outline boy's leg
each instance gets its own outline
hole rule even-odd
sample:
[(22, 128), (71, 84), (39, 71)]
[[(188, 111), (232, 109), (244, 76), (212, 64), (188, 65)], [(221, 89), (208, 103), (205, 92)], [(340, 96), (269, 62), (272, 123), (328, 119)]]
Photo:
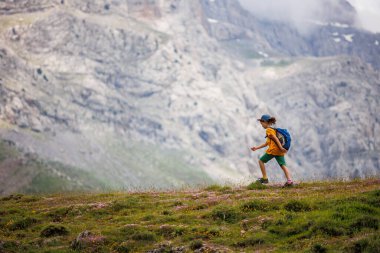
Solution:
[(266, 172), (265, 163), (266, 163), (271, 160), (274, 156), (270, 155), (266, 153), (259, 159), (259, 164), (263, 177), (263, 179), (267, 179), (268, 178)]
[(267, 179), (269, 177), (267, 177), (265, 165), (263, 161), (259, 160), (259, 164), (263, 177), (263, 179)]
[(291, 181), (291, 178), (289, 170), (286, 165), (285, 157), (283, 156), (275, 156), (276, 160), (284, 172), (285, 175), (288, 181)]
[(288, 169), (285, 165), (282, 165), (281, 167), (284, 172), (285, 175), (288, 181), (291, 181), (291, 178), (290, 173)]

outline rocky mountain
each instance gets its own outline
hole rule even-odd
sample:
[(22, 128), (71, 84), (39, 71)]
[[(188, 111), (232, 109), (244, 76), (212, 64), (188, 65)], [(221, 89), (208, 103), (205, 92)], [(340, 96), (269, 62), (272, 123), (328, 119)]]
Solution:
[[(341, 8), (347, 15), (330, 14), (326, 20), (312, 22), (312, 33), (302, 34), (289, 24), (259, 19), (241, 7), (237, 1), (217, 0), (185, 1), (181, 0), (43, 1), (5, 0), (0, 3), (0, 136), (4, 141), (4, 151), (17, 146), (19, 153), (33, 155), (39, 161), (47, 161), (49, 165), (37, 174), (49, 172), (49, 179), (75, 181), (70, 171), (74, 169), (91, 175), (93, 181), (113, 189), (167, 188), (221, 181), (247, 182), (260, 174), (256, 161), (262, 152), (252, 153), (249, 148), (264, 141), (264, 131), (255, 119), (264, 113), (271, 113), (279, 118), (278, 126), (290, 129), (294, 139), (293, 147), (288, 155), (289, 166), (297, 180), (332, 177), (347, 178), (379, 175), (379, 101), (380, 85), (379, 70), (380, 36), (354, 27), (350, 21), (355, 15), (354, 9), (343, 0)], [(29, 183), (36, 177), (36, 173), (23, 174), (17, 166), (0, 166), (0, 180), (2, 186), (9, 178), (30, 177)], [(274, 181), (283, 177), (275, 164), (270, 163), (270, 174)], [(9, 163), (9, 157), (1, 160), (2, 165)], [(26, 185), (12, 190), (24, 191)], [(1, 187), (0, 192), (9, 192), (6, 187)]]

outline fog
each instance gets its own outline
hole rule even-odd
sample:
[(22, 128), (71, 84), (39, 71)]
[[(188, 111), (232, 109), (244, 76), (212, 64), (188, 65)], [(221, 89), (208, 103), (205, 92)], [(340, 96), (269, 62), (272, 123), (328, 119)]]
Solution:
[[(262, 19), (267, 19), (290, 23), (296, 27), (300, 32), (305, 33), (309, 32), (312, 27), (313, 27), (311, 21), (320, 21), (325, 19), (323, 9), (325, 1), (317, 0), (278, 0), (274, 1), (256, 0), (239, 0), (244, 7), (250, 11), (256, 16)], [(380, 0), (348, 0), (355, 8), (358, 14), (356, 24), (359, 27), (374, 32), (380, 32)], [(330, 2), (333, 5), (338, 3), (338, 0), (325, 0)]]
[(359, 17), (360, 26), (365, 29), (374, 32), (380, 33), (380, 0), (349, 0), (349, 1), (356, 9), (358, 11)]

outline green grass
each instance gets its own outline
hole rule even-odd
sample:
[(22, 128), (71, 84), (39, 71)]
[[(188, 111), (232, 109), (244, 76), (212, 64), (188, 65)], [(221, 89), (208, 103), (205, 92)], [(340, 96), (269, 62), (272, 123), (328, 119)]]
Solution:
[[(229, 250), (233, 252), (271, 251), (276, 252), (379, 252), (380, 200), (380, 181), (375, 179), (359, 181), (302, 183), (292, 188), (284, 188), (273, 186), (267, 186), (263, 189), (240, 187), (236, 188), (214, 185), (201, 189), (195, 190), (164, 192), (141, 192), (131, 193), (113, 192), (98, 194), (71, 193), (47, 195), (28, 195), (16, 194), (0, 197), (0, 252), (145, 252), (155, 249), (165, 252), (181, 249), (190, 252), (200, 249), (206, 252)], [(86, 230), (87, 236), (78, 236)]]
[[(14, 187), (15, 185), (19, 185), (17, 191), (21, 193), (37, 194), (72, 191), (103, 191), (110, 188), (105, 181), (96, 177), (91, 173), (79, 169), (74, 167), (68, 166), (58, 162), (49, 161), (45, 161), (35, 156), (23, 154), (15, 145), (2, 140), (0, 140), (0, 166), (9, 166), (7, 161), (14, 165), (6, 170), (11, 173), (1, 180), (0, 193), (8, 191), (8, 187)], [(19, 183), (24, 181), (28, 182), (27, 184)]]

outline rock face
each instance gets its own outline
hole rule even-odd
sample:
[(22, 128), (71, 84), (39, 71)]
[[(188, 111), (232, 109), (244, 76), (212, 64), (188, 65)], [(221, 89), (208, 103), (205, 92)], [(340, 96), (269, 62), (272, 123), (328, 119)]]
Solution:
[(256, 52), (264, 52), (269, 56), (311, 56), (318, 57), (342, 55), (350, 55), (361, 58), (365, 62), (369, 62), (375, 69), (380, 69), (380, 61), (378, 56), (380, 55), (380, 34), (374, 34), (355, 28), (354, 25), (356, 18), (356, 11), (346, 0), (340, 1), (333, 7), (328, 0), (323, 11), (325, 13), (323, 20), (305, 20), (309, 25), (306, 33), (301, 33), (294, 27), (288, 24), (284, 23), (258, 19), (245, 10), (235, 1), (221, 0), (217, 1), (201, 1), (205, 10), (206, 20), (208, 24), (205, 26), (208, 30), (210, 35), (221, 41), (246, 40), (250, 42), (246, 47)]
[[(34, 153), (43, 159), (61, 162), (88, 172), (115, 188), (167, 188), (223, 180), (239, 180), (260, 175), (255, 159), (262, 153), (252, 153), (249, 148), (264, 141), (264, 131), (255, 119), (265, 112), (279, 117), (279, 126), (289, 128), (295, 139), (294, 146), (288, 154), (289, 166), (297, 179), (379, 175), (379, 112), (379, 49), (379, 34), (372, 34), (351, 27), (349, 22), (355, 12), (346, 5), (348, 26), (338, 27), (334, 22), (344, 22), (332, 16), (325, 23), (317, 25), (313, 33), (304, 36), (287, 24), (259, 20), (239, 5), (237, 1), (218, 0), (186, 1), (177, 0), (79, 1), (19, 1), (0, 2), (0, 137), (13, 142), (25, 152)], [(281, 171), (271, 172), (271, 178), (282, 178)]]

